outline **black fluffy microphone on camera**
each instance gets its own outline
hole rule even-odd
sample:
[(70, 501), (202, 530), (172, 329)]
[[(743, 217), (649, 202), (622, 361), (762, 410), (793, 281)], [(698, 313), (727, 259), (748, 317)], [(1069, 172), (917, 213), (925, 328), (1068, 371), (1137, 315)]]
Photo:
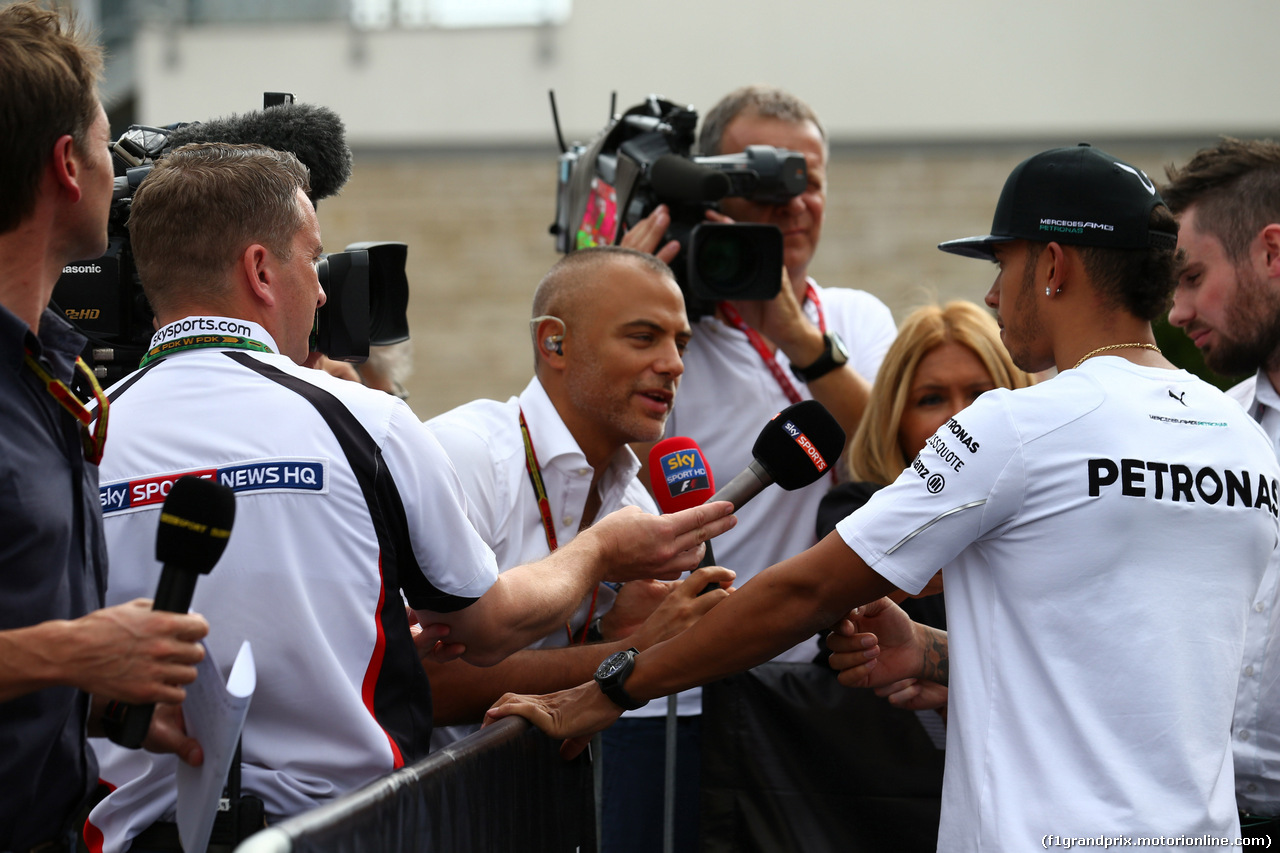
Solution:
[[(235, 497), (231, 489), (214, 481), (186, 475), (175, 481), (162, 506), (156, 544), (156, 557), (163, 565), (153, 605), (155, 611), (185, 613), (189, 610), (198, 577), (209, 572), (218, 561), (226, 547), (235, 515)], [(135, 705), (111, 702), (104, 716), (102, 729), (113, 742), (132, 750), (140, 747), (150, 727), (155, 704)]]
[(183, 125), (171, 132), (167, 144), (170, 149), (189, 143), (216, 142), (238, 144), (253, 144), (294, 154), (309, 170), (312, 190), (310, 196), (313, 202), (335, 195), (349, 179), (352, 169), (352, 155), (345, 142), (345, 129), (342, 120), (334, 111), (322, 106), (307, 104), (288, 103), (257, 111)]
[(805, 400), (784, 409), (766, 424), (753, 446), (751, 464), (716, 492), (708, 501), (726, 500), (733, 503), (735, 512), (766, 487), (774, 483), (786, 490), (796, 490), (815, 482), (830, 470), (842, 451), (846, 436), (844, 430), (822, 404), (815, 400)]

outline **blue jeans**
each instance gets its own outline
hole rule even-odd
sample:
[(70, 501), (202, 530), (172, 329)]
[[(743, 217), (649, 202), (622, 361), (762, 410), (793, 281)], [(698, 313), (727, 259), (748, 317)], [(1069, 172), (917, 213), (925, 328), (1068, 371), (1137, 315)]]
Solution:
[[(663, 851), (666, 717), (622, 718), (603, 733), (602, 846), (604, 853), (659, 853)], [(699, 828), (700, 716), (678, 717), (677, 738), (674, 853), (697, 853)]]

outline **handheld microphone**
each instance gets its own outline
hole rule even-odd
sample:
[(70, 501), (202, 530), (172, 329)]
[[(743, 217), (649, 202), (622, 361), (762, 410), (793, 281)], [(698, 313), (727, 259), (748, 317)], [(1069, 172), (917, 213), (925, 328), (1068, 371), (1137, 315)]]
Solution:
[[(234, 490), (215, 481), (185, 475), (174, 482), (162, 506), (156, 544), (156, 557), (163, 565), (152, 610), (185, 613), (189, 610), (198, 576), (209, 572), (218, 561), (226, 547), (235, 515)], [(140, 747), (150, 727), (155, 704), (133, 705), (112, 702), (102, 722), (106, 734), (114, 743), (133, 749)]]
[[(659, 507), (665, 515), (703, 504), (714, 491), (714, 476), (699, 446), (691, 438), (676, 436), (661, 440), (651, 448), (648, 461), (651, 491)], [(716, 565), (712, 545), (709, 539), (705, 544), (704, 557), (698, 567)], [(708, 584), (703, 593), (715, 588), (717, 584)]]
[(345, 128), (340, 116), (324, 106), (294, 103), (270, 107), (262, 110), (185, 125), (171, 132), (168, 142), (170, 149), (189, 143), (220, 142), (238, 144), (254, 144), (294, 154), (310, 171), (312, 203), (336, 194), (349, 179), (352, 169), (352, 154), (345, 142)]
[(714, 477), (699, 446), (691, 438), (676, 436), (661, 440), (652, 447), (649, 454), (649, 473), (651, 489), (656, 501), (663, 513), (672, 513), (703, 504), (714, 491)]
[(842, 452), (846, 436), (844, 430), (822, 404), (815, 400), (804, 400), (783, 410), (767, 423), (752, 447), (752, 463), (709, 499), (713, 501), (726, 500), (733, 503), (735, 512), (766, 487), (775, 482), (785, 490), (796, 490), (817, 481), (828, 471)]

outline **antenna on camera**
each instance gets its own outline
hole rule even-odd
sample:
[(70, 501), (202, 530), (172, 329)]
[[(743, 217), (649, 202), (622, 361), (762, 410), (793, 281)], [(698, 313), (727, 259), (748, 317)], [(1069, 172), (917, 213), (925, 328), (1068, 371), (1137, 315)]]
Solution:
[(609, 114), (608, 118), (610, 121), (617, 115), (616, 108), (617, 94), (615, 89), (611, 94)]
[(568, 150), (562, 134), (554, 92), (553, 89), (548, 91), (556, 137), (562, 154)]

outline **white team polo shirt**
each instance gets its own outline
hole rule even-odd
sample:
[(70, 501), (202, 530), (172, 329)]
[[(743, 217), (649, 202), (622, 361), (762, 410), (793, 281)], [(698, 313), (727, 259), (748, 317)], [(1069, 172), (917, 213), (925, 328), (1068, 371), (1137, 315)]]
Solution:
[(1232, 777), (1230, 726), (1247, 610), (1277, 538), (1276, 505), (1280, 465), (1258, 426), (1220, 392), (1188, 373), (1137, 366), (1117, 357), (1098, 357), (1031, 389), (990, 391), (942, 427), (898, 480), (837, 526), (838, 533), (871, 567), (904, 590), (917, 591), (945, 565), (951, 671), (950, 714), (939, 851), (1037, 850), (1045, 837), (1238, 835)]
[[(153, 554), (158, 518), (167, 485), (184, 472), (215, 479), (236, 491), (236, 517), (227, 549), (210, 574), (199, 579), (192, 607), (211, 623), (206, 645), (225, 674), (243, 640), (252, 641), (258, 680), (243, 734), (243, 788), (261, 797), (270, 816), (302, 812), (425, 755), (431, 724), (428, 686), (408, 631), (401, 590), (416, 610), (453, 611), (478, 599), (498, 577), (495, 559), (467, 519), (465, 495), (444, 451), (402, 400), (295, 364), (285, 356), (215, 348), (176, 352), (111, 387), (111, 434), (99, 475), (111, 567), (107, 604), (153, 596), (160, 570)], [(91, 823), (105, 834), (104, 851), (119, 850), (136, 832), (173, 813), (176, 757), (122, 749), (104, 740), (94, 740), (105, 780), (117, 789), (92, 812)], [(236, 320), (244, 335), (276, 349), (264, 328)]]

